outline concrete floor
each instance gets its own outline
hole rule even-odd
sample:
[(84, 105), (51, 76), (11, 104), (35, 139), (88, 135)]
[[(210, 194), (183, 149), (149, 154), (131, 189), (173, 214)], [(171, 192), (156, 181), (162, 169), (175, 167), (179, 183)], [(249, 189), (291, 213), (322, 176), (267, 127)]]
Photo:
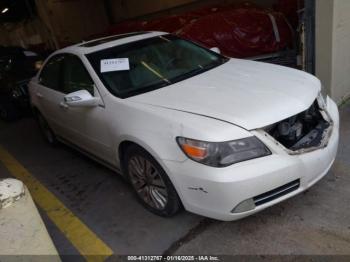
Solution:
[[(25, 119), (10, 124), (0, 123), (0, 143), (24, 166), (51, 191), (77, 216), (106, 243), (112, 248), (115, 254), (186, 254), (241, 255), (348, 255), (350, 260), (350, 103), (341, 109), (341, 140), (338, 158), (329, 174), (322, 180), (307, 192), (248, 218), (231, 223), (215, 221), (184, 212), (171, 219), (160, 218), (146, 211), (135, 199), (129, 186), (118, 175), (76, 152), (62, 145), (56, 148), (51, 148), (43, 141), (33, 120)], [(49, 231), (61, 255), (78, 254), (76, 250), (55, 225), (41, 212)], [(11, 175), (0, 165), (0, 178)]]

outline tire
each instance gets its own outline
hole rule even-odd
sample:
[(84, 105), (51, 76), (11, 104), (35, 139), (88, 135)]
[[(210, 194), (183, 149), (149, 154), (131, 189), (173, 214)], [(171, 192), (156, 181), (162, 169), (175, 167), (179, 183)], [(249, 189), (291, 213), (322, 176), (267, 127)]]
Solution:
[(0, 119), (4, 120), (5, 121), (13, 121), (19, 118), (19, 113), (15, 106), (9, 103), (5, 103), (0, 105)]
[(37, 121), (41, 132), (44, 137), (46, 142), (48, 143), (52, 146), (56, 146), (58, 142), (56, 136), (52, 130), (49, 126), (45, 118), (39, 113), (37, 113), (36, 116)]
[(139, 146), (133, 145), (126, 149), (124, 160), (124, 165), (127, 177), (131, 184), (137, 197), (141, 204), (154, 214), (165, 217), (169, 217), (173, 216), (181, 210), (182, 206), (181, 202), (175, 189), (169, 178), (163, 169), (159, 164), (149, 153)]

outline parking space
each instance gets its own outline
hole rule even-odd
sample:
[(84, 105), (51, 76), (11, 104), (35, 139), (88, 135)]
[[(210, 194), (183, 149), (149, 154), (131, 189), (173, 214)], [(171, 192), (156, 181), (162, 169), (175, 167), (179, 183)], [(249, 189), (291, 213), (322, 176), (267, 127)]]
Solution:
[[(53, 148), (47, 145), (42, 138), (33, 120), (28, 118), (9, 124), (0, 123), (0, 143), (26, 170), (46, 188), (84, 225), (107, 247), (116, 255), (131, 254), (206, 254), (243, 254), (248, 255), (267, 254), (350, 255), (350, 162), (348, 157), (350, 153), (350, 103), (342, 108), (341, 113), (342, 122), (339, 154), (330, 174), (307, 192), (258, 214), (240, 221), (228, 223), (209, 220), (183, 211), (173, 218), (166, 219), (154, 215), (145, 210), (136, 200), (129, 186), (120, 176), (71, 149), (63, 145)], [(40, 210), (51, 236), (61, 255), (72, 255), (81, 253), (67, 231), (58, 223), (49, 218), (47, 210), (41, 208)], [(0, 178), (13, 175), (0, 163)], [(61, 219), (66, 219), (64, 213)]]
[[(61, 145), (56, 148), (49, 147), (42, 139), (34, 121), (30, 119), (24, 119), (16, 123), (10, 124), (0, 130), (0, 143), (36, 178), (48, 189), (70, 210), (118, 255), (134, 253), (141, 254), (149, 254), (162, 253), (174, 242), (184, 235), (200, 221), (200, 217), (184, 212), (172, 219), (160, 218), (146, 211), (136, 200), (128, 185), (120, 176), (85, 157), (79, 153)], [(67, 243), (64, 233), (60, 232), (53, 223), (48, 223), (49, 230), (57, 247), (61, 254), (75, 254), (76, 250)], [(9, 177), (9, 172), (1, 172), (1, 177)], [(0, 165), (0, 171), (4, 170), (4, 166)]]

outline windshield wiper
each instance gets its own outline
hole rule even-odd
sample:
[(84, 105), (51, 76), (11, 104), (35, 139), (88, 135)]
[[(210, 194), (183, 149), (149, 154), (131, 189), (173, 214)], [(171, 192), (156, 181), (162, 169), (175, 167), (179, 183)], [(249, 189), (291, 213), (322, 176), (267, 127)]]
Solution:
[(169, 84), (171, 84), (171, 83), (168, 79), (163, 76), (157, 71), (147, 64), (146, 62), (142, 61), (141, 60), (141, 64), (145, 67), (151, 72), (165, 82)]
[(172, 79), (171, 78), (172, 82), (177, 82), (191, 77), (202, 73), (207, 71), (222, 64), (223, 63), (212, 63), (203, 67), (203, 66), (198, 65), (198, 68), (195, 69), (178, 76)]

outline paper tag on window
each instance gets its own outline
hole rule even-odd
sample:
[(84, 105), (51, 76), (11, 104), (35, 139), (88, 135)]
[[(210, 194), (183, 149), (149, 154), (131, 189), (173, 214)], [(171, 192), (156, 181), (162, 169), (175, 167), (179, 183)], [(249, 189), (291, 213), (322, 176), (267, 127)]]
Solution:
[(101, 73), (116, 71), (121, 71), (130, 70), (129, 59), (127, 58), (117, 58), (115, 59), (105, 59), (101, 60)]

